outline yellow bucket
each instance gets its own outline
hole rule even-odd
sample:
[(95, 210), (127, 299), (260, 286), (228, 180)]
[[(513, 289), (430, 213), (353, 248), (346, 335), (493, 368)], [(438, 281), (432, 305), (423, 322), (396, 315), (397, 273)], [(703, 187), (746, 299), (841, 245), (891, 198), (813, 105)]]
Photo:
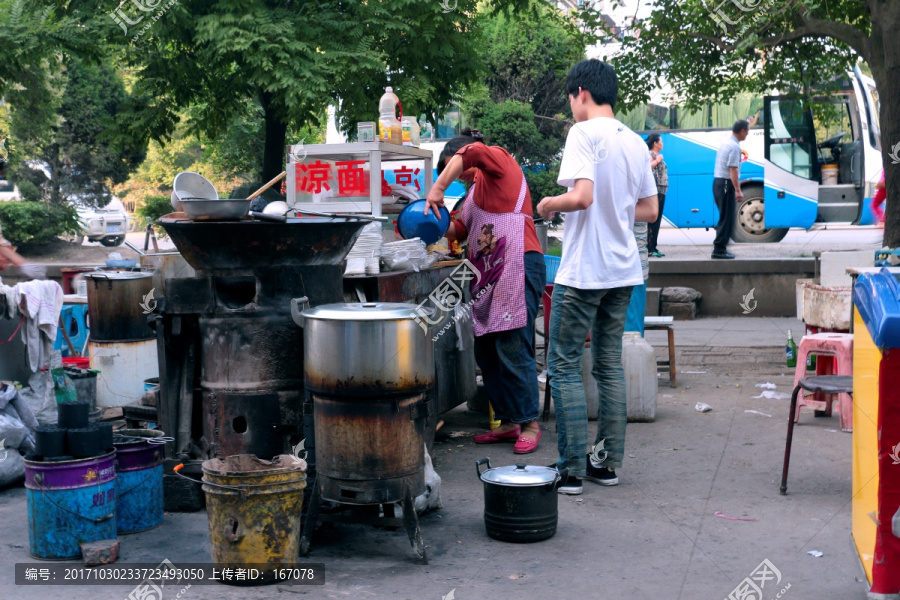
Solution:
[(303, 492), (306, 486), (306, 461), (290, 455), (280, 455), (271, 460), (262, 460), (253, 455), (236, 455), (221, 459), (203, 461), (203, 489), (206, 495), (211, 545), (212, 561), (224, 567), (237, 568), (253, 567), (262, 570), (261, 576), (251, 581), (225, 581), (230, 583), (255, 585), (274, 582), (274, 569), (280, 566), (295, 563), (299, 554), (299, 545)]

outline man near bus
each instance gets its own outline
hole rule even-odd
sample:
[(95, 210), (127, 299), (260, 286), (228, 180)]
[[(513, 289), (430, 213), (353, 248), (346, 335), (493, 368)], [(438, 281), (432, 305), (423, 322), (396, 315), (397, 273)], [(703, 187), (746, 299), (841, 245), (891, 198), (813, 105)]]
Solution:
[(719, 211), (719, 218), (716, 228), (716, 235), (712, 255), (712, 259), (733, 259), (736, 257), (727, 251), (727, 247), (736, 217), (736, 203), (743, 201), (743, 194), (740, 188), (739, 177), (741, 161), (741, 152), (740, 143), (746, 139), (749, 133), (749, 123), (745, 120), (739, 120), (734, 123), (731, 137), (720, 146), (717, 152), (714, 171), (713, 190), (714, 199)]
[[(569, 470), (558, 489), (561, 494), (581, 494), (583, 478), (606, 486), (619, 483), (615, 469), (622, 465), (627, 415), (624, 372), (622, 362), (622, 337), (633, 286), (643, 284), (640, 256), (632, 229), (635, 221), (654, 222), (658, 214), (657, 190), (646, 145), (640, 137), (616, 119), (613, 112), (617, 97), (617, 77), (612, 66), (597, 59), (578, 62), (567, 75), (566, 89), (575, 122), (568, 132), (557, 183), (569, 189), (565, 194), (543, 198), (536, 210), (547, 220), (556, 212), (566, 213), (562, 260), (555, 279), (550, 317), (548, 359), (551, 389), (557, 408), (558, 452), (557, 468)], [(597, 434), (592, 450), (588, 453), (588, 423), (581, 364), (588, 333), (591, 337), (592, 372), (597, 381), (600, 405)]]

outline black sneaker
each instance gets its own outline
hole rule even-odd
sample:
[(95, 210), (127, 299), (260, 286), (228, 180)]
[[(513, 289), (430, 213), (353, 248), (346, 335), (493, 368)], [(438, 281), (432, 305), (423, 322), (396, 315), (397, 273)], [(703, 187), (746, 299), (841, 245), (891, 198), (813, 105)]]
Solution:
[(582, 494), (583, 487), (582, 484), (582, 480), (577, 477), (567, 475), (561, 478), (557, 486), (558, 493), (566, 495), (578, 495)]
[(714, 251), (711, 256), (712, 259), (736, 259), (735, 255), (730, 253), (726, 251)]
[(586, 469), (586, 476), (583, 478), (605, 486), (614, 486), (618, 484), (618, 478), (614, 469), (603, 467), (598, 467), (594, 465), (589, 455), (588, 454)]

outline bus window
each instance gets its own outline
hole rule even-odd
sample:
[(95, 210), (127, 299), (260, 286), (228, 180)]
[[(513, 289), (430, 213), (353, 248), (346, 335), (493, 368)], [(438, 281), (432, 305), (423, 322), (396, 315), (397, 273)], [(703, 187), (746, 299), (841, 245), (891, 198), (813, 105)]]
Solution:
[(814, 120), (816, 139), (821, 141), (830, 139), (843, 133), (842, 143), (847, 143), (856, 139), (852, 125), (849, 110), (849, 99), (845, 97), (842, 102), (832, 102), (820, 109), (814, 111)]
[(618, 112), (615, 117), (627, 127), (634, 131), (644, 131), (645, 117), (647, 109), (647, 104), (641, 104), (626, 112)]
[(818, 162), (815, 158), (815, 134), (810, 113), (799, 101), (781, 97), (770, 97), (766, 99), (765, 112), (765, 157), (775, 165), (800, 177), (811, 180), (818, 180)]
[(709, 116), (710, 110), (708, 106), (690, 114), (686, 109), (675, 107), (676, 121), (676, 129), (704, 129), (709, 128)]
[(662, 130), (669, 129), (669, 108), (664, 106), (651, 103), (647, 105), (645, 112), (645, 121), (643, 130)]

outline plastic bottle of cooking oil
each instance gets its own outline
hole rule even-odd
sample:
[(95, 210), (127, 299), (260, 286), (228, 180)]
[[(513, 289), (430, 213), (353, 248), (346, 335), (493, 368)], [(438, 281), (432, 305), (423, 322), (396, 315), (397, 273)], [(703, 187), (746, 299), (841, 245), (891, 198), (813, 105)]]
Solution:
[[(397, 97), (393, 92), (393, 88), (389, 86), (385, 88), (385, 93), (381, 98), (379, 102), (379, 137), (380, 141), (400, 145), (403, 143), (403, 138), (401, 122), (402, 114), (402, 105)], [(397, 117), (397, 110), (398, 106), (400, 110), (400, 118)]]
[(402, 118), (401, 125), (402, 123), (403, 145), (408, 146), (413, 146), (418, 147), (420, 144), (420, 129), (417, 121), (415, 117), (406, 116)]

